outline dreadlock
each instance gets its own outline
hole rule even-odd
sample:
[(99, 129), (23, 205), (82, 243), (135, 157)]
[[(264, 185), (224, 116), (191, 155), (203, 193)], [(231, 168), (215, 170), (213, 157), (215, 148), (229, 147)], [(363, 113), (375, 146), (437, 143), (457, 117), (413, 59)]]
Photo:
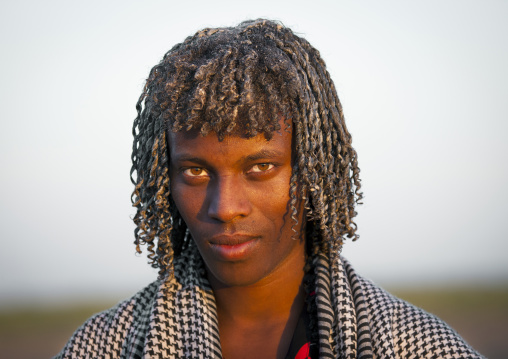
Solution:
[(134, 141), (132, 159), (131, 179), (135, 187), (131, 200), (137, 212), (134, 217), (136, 250), (141, 253), (141, 245), (147, 245), (149, 259), (152, 266), (159, 269), (159, 276), (163, 278), (172, 275), (172, 262), (190, 243), (188, 230), (171, 197), (170, 188), (167, 131), (188, 131), (196, 128), (204, 136), (213, 131), (221, 141), (225, 136), (240, 134), (250, 138), (262, 133), (269, 140), (274, 132), (280, 130), (279, 117), (292, 125), (296, 153), (290, 187), (290, 208), (292, 220), (296, 223), (298, 197), (304, 200), (307, 217), (307, 258), (305, 283), (309, 290), (314, 276), (312, 263), (318, 253), (327, 253), (333, 260), (338, 256), (345, 237), (356, 241), (355, 206), (362, 199), (356, 150), (351, 145), (351, 136), (346, 127), (342, 108), (333, 83), (319, 52), (307, 42), (279, 23), (262, 19), (244, 22), (235, 27), (204, 29), (173, 47), (151, 71), (136, 107), (137, 113), (133, 128)]

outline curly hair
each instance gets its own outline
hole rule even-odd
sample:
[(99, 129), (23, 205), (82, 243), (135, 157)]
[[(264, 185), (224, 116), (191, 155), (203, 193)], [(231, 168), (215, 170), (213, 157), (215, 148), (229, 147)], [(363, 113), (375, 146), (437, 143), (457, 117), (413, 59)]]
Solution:
[(240, 134), (250, 138), (262, 133), (269, 140), (274, 132), (280, 130), (279, 119), (292, 123), (295, 157), (290, 187), (290, 216), (296, 225), (298, 199), (302, 199), (306, 210), (307, 254), (306, 273), (312, 272), (312, 260), (319, 253), (326, 253), (332, 257), (338, 256), (345, 237), (356, 241), (355, 206), (362, 198), (357, 155), (351, 144), (351, 136), (346, 127), (342, 108), (335, 87), (317, 50), (280, 23), (261, 19), (244, 22), (235, 27), (206, 28), (173, 47), (151, 71), (136, 106), (137, 114), (133, 127), (134, 139), (132, 157), (131, 181), (136, 186), (131, 198), (136, 211), (134, 218), (136, 251), (141, 252), (141, 245), (146, 245), (151, 266), (158, 268), (161, 279), (171, 275), (173, 259), (181, 253), (190, 242), (187, 228), (172, 199), (170, 191), (169, 158), (167, 131), (188, 131), (196, 128), (204, 136), (213, 131), (221, 141), (225, 136)]

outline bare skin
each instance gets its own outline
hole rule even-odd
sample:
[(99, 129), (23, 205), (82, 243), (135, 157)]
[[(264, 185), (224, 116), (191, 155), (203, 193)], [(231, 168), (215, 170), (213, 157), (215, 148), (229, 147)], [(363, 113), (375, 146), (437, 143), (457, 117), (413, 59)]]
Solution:
[(194, 131), (169, 134), (170, 158), (171, 193), (179, 211), (186, 223), (205, 263), (210, 283), (214, 291), (218, 310), (220, 335), (222, 351), (225, 358), (284, 358), (286, 354), (304, 303), (304, 293), (302, 287), (305, 259), (305, 239), (302, 233), (303, 211), (300, 207), (296, 236), (291, 227), (293, 223), (289, 216), (290, 180), (292, 169), (292, 131), (282, 129), (268, 141), (262, 134), (252, 138), (230, 135), (220, 142), (214, 132), (204, 137)]
[(217, 288), (213, 286), (217, 302), (222, 350), (225, 358), (284, 358), (287, 352), (299, 317), (304, 304), (304, 293), (301, 284), (303, 276), (303, 272), (287, 270), (291, 276), (278, 277), (268, 283), (253, 285), (245, 287), (229, 287)]

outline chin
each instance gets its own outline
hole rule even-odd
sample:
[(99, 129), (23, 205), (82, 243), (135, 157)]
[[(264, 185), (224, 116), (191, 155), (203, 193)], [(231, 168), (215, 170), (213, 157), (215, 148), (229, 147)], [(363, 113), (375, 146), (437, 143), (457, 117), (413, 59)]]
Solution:
[(215, 266), (211, 268), (206, 264), (208, 278), (212, 286), (225, 287), (243, 287), (253, 285), (257, 283), (268, 275), (263, 271), (258, 272), (246, 269), (241, 267), (245, 267), (245, 263), (239, 263), (227, 263), (229, 264)]

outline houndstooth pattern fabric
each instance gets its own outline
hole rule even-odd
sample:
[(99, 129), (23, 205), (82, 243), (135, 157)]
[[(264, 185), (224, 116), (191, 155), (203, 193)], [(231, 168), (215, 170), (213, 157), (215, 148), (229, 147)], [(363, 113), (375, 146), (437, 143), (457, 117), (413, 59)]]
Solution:
[[(131, 298), (106, 311), (93, 316), (77, 330), (57, 358), (221, 358), (217, 311), (213, 292), (206, 278), (203, 263), (195, 247), (192, 247), (175, 260), (175, 275), (173, 280), (165, 282), (155, 281)], [(357, 275), (349, 263), (343, 258), (332, 267), (326, 256), (320, 256), (315, 260), (316, 276), (316, 293), (320, 358), (362, 359), (375, 358), (447, 358), (483, 358), (466, 344), (460, 336), (439, 319), (393, 296)]]

